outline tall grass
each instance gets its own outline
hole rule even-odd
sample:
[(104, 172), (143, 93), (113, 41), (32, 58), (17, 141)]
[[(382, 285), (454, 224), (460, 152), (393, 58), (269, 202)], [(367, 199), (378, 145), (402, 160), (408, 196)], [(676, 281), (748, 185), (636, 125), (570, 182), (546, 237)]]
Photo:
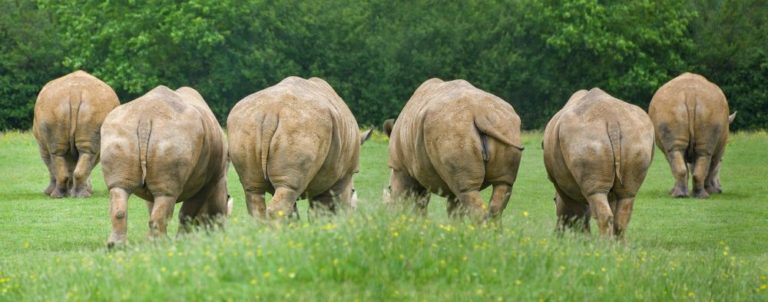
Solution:
[[(0, 234), (0, 300), (12, 301), (109, 300), (193, 300), (230, 301), (283, 299), (307, 301), (392, 300), (471, 301), (677, 300), (712, 301), (765, 301), (768, 297), (768, 230), (765, 177), (768, 173), (767, 133), (734, 134), (728, 149), (722, 177), (724, 192), (707, 200), (673, 199), (666, 195), (673, 178), (659, 152), (639, 196), (624, 244), (576, 234), (555, 236), (553, 194), (541, 161), (540, 132), (524, 135), (525, 152), (518, 179), (500, 228), (476, 225), (446, 218), (444, 199), (434, 196), (427, 219), (387, 208), (379, 200), (388, 178), (385, 139), (378, 137), (363, 146), (360, 174), (354, 179), (362, 201), (357, 212), (308, 221), (305, 214), (300, 222), (261, 225), (247, 217), (236, 173), (230, 169), (229, 189), (237, 201), (234, 214), (223, 231), (202, 232), (168, 240), (150, 241), (146, 238), (147, 212), (143, 202), (133, 196), (129, 203), (129, 247), (111, 252), (104, 247), (109, 230), (108, 203), (99, 167), (94, 172), (94, 198), (52, 200), (42, 195), (47, 172), (38, 157), (33, 137), (26, 133), (7, 133), (0, 137)], [(306, 211), (306, 202), (300, 202), (302, 214)]]

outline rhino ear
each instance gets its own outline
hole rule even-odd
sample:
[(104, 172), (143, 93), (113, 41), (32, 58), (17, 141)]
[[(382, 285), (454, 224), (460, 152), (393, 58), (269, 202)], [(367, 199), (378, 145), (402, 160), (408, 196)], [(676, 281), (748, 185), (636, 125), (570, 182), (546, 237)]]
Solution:
[(393, 119), (388, 119), (384, 122), (383, 127), (384, 133), (389, 137), (391, 134), (392, 130), (395, 120)]
[(370, 129), (362, 133), (361, 134), (361, 139), (360, 143), (361, 145), (371, 137), (373, 132), (372, 129)]
[(728, 121), (729, 119), (729, 124), (732, 124), (735, 118), (738, 111), (735, 111), (733, 114), (729, 115)]

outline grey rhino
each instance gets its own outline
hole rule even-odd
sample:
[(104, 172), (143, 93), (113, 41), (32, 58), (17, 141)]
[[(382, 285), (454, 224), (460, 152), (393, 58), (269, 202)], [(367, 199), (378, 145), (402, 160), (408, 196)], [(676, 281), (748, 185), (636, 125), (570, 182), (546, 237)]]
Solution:
[(110, 194), (110, 213), (112, 224), (112, 232), (108, 240), (109, 247), (125, 243), (127, 230), (127, 202), (129, 195), (133, 193), (145, 200), (150, 212), (150, 237), (157, 237), (166, 235), (167, 220), (172, 216), (177, 201), (183, 201), (179, 216), (181, 225), (180, 232), (188, 231), (191, 225), (200, 223), (209, 224), (218, 216), (230, 215), (231, 203), (226, 186), (226, 175), (228, 166), (227, 147), (223, 132), (215, 117), (199, 93), (192, 88), (184, 87), (174, 91), (164, 86), (158, 86), (141, 97), (120, 106), (108, 115), (101, 130), (102, 140), (101, 152), (104, 178)]
[(656, 143), (665, 155), (675, 179), (675, 184), (670, 194), (675, 197), (686, 197), (688, 193), (688, 176), (690, 171), (693, 177), (693, 196), (700, 198), (707, 198), (709, 194), (721, 192), (719, 173), (722, 158), (729, 133), (729, 124), (734, 120), (736, 112), (729, 116), (729, 107), (725, 96), (719, 87), (700, 75), (689, 73), (683, 73), (660, 87), (653, 97), (649, 105), (649, 115), (654, 124), (656, 135)]
[[(297, 77), (288, 77), (277, 84), (250, 95), (239, 101), (232, 109), (228, 117), (227, 124), (230, 146), (230, 156), (246, 195), (246, 203), (250, 215), (259, 218), (277, 218), (298, 215), (295, 202), (300, 198), (307, 198), (314, 213), (335, 212), (339, 202), (346, 209), (354, 207), (353, 175), (358, 172), (360, 146), (370, 135), (370, 130), (361, 136), (356, 120), (345, 103), (327, 82), (318, 78), (305, 79)], [(268, 208), (265, 201), (265, 191), (274, 196)]]
[[(433, 78), (420, 85), (406, 104), (395, 121), (386, 121), (384, 128), (389, 138), (390, 196), (384, 198), (396, 202), (405, 199), (413, 200), (418, 213), (425, 215), (431, 192), (447, 198), (447, 211), (451, 217), (459, 217), (469, 214), (474, 220), (491, 219), (498, 221), (509, 200), (517, 174), (523, 150), (520, 139), (520, 119), (511, 105), (500, 98), (477, 88), (463, 80), (445, 81)], [(489, 210), (483, 202), (479, 191), (489, 186), (494, 186)]]
[(79, 70), (48, 82), (39, 93), (34, 108), (33, 133), (38, 143), (41, 156), (48, 169), (50, 177), (48, 186), (44, 191), (46, 195), (56, 198), (67, 196), (82, 197), (89, 197), (92, 192), (90, 176), (92, 169), (99, 161), (100, 137), (99, 132), (103, 122), (108, 113), (120, 104), (117, 95), (111, 87), (97, 78), (83, 71)]
[(589, 222), (591, 215), (596, 217), (601, 236), (623, 238), (630, 219), (636, 195), (646, 175), (653, 156), (654, 130), (648, 115), (640, 108), (615, 98), (598, 88), (594, 88), (589, 91), (581, 90), (573, 94), (563, 108), (553, 116), (546, 126), (543, 141), (544, 162), (548, 176), (556, 191), (557, 230), (561, 232), (566, 228), (578, 227), (589, 233)]

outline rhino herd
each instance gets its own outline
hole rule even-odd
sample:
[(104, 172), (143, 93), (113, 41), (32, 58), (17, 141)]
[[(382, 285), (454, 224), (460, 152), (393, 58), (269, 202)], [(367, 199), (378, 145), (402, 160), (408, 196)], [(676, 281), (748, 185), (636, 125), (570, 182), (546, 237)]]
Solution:
[[(298, 216), (296, 200), (308, 199), (311, 216), (356, 208), (357, 200), (352, 177), (359, 172), (360, 147), (371, 135), (371, 130), (361, 133), (351, 110), (324, 79), (289, 77), (275, 85), (245, 97), (233, 107), (226, 122), (227, 136), (199, 92), (187, 86), (174, 90), (161, 85), (136, 99), (121, 105), (115, 92), (105, 83), (83, 71), (77, 71), (47, 83), (38, 95), (34, 110), (33, 133), (50, 176), (45, 193), (52, 197), (89, 197), (92, 192), (90, 172), (101, 159), (105, 182), (109, 191), (112, 231), (107, 243), (110, 247), (126, 243), (128, 198), (132, 193), (145, 200), (150, 214), (150, 237), (166, 236), (167, 221), (172, 217), (175, 203), (183, 201), (179, 216), (182, 233), (194, 226), (217, 224), (232, 211), (232, 200), (227, 192), (226, 177), (230, 160), (240, 178), (249, 215), (264, 221)], [(646, 176), (656, 144), (668, 160), (676, 183), (670, 193), (673, 197), (688, 197), (688, 175), (693, 175), (693, 197), (704, 198), (721, 191), (719, 172), (729, 129), (736, 113), (731, 115), (723, 91), (700, 75), (685, 73), (658, 88), (647, 111), (618, 99), (597, 88), (576, 91), (546, 125), (542, 145), (547, 176), (554, 186), (557, 230), (574, 229), (589, 232), (590, 218), (595, 217), (601, 236), (622, 238), (629, 223), (636, 194)], [(432, 193), (446, 198), (450, 217), (467, 217), (478, 222), (498, 222), (510, 198), (524, 149), (520, 139), (521, 120), (509, 103), (462, 80), (447, 81), (431, 78), (418, 87), (395, 120), (385, 120), (384, 131), (389, 137), (390, 180), (383, 202), (404, 205), (425, 216)], [(479, 192), (490, 185), (493, 194), (487, 206)], [(265, 198), (267, 192), (273, 195), (268, 205)]]

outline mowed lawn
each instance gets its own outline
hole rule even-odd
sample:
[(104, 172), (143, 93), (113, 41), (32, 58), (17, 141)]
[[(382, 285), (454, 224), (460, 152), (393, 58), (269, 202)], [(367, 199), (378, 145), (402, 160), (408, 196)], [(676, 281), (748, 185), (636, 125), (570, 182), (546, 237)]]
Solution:
[(555, 222), (553, 189), (543, 168), (540, 131), (524, 134), (524, 158), (500, 229), (447, 219), (444, 199), (433, 196), (427, 219), (388, 209), (380, 200), (388, 179), (386, 139), (379, 134), (362, 147), (361, 171), (354, 180), (361, 199), (357, 212), (307, 221), (307, 201), (300, 201), (301, 222), (260, 225), (248, 217), (235, 169), (229, 169), (229, 192), (235, 199), (235, 207), (226, 229), (176, 237), (178, 206), (170, 230), (172, 239), (153, 241), (146, 239), (148, 214), (144, 201), (132, 196), (129, 202), (129, 246), (112, 252), (104, 247), (111, 227), (108, 212), (108, 197), (99, 165), (93, 172), (94, 196), (88, 199), (51, 199), (43, 195), (48, 176), (31, 133), (8, 132), (0, 136), (0, 301), (107, 301), (124, 300), (149, 301), (251, 301), (255, 300), (336, 301), (414, 300), (441, 301), (658, 301), (681, 300), (704, 301), (768, 301), (768, 132), (731, 134), (721, 174), (724, 193), (706, 200), (674, 199), (667, 194), (674, 180), (659, 150), (636, 201), (625, 243), (599, 239), (593, 223), (593, 236), (569, 234), (560, 238), (553, 233)]

